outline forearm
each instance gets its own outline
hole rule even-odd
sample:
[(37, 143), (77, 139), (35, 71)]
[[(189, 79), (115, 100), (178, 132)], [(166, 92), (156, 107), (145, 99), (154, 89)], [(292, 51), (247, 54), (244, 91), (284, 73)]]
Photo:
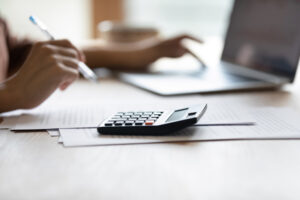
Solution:
[(155, 52), (152, 52), (152, 49), (143, 44), (133, 43), (135, 44), (123, 44), (107, 45), (87, 46), (83, 48), (84, 53), (86, 57), (86, 61), (89, 66), (94, 67), (105, 67), (113, 69), (141, 69), (141, 67), (145, 67), (157, 59)]

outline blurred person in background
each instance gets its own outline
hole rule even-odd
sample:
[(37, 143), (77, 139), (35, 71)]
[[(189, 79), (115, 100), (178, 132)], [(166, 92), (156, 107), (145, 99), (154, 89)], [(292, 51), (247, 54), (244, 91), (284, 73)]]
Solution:
[(126, 45), (117, 45), (119, 44), (109, 45), (87, 46), (80, 50), (75, 47), (69, 40), (58, 40), (41, 42), (13, 37), (9, 31), (7, 25), (4, 20), (0, 18), (0, 113), (17, 109), (28, 109), (33, 108), (39, 105), (46, 99), (58, 88), (64, 90), (73, 82), (78, 78), (78, 61), (85, 61), (89, 67), (100, 67), (104, 66), (111, 69), (122, 69), (139, 70), (147, 68), (148, 65), (162, 57), (171, 57), (175, 58), (180, 57), (189, 52), (180, 42), (184, 39), (191, 39), (200, 42), (199, 40), (188, 35), (181, 35), (173, 38), (165, 39), (151, 39)]

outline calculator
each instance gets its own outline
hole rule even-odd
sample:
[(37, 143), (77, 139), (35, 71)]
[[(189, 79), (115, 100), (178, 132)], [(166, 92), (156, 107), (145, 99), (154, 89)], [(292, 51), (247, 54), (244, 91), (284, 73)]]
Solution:
[(101, 123), (97, 128), (99, 134), (108, 135), (164, 135), (169, 134), (195, 124), (204, 114), (207, 109), (207, 104), (192, 106), (174, 110), (145, 111), (129, 112), (119, 112), (115, 114)]

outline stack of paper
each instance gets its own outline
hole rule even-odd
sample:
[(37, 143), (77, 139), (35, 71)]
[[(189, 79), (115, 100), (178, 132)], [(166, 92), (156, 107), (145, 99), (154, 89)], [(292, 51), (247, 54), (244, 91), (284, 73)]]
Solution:
[(96, 129), (59, 129), (61, 140), (65, 146), (69, 147), (80, 146), (107, 145), (141, 144), (154, 143), (177, 142), (209, 141), (216, 140), (230, 140), (263, 139), (293, 139), (300, 138), (300, 129), (297, 120), (300, 116), (291, 110), (270, 108), (255, 109), (251, 111), (252, 116), (256, 118), (257, 122), (255, 126), (204, 126), (198, 127), (196, 126), (189, 128), (183, 130), (168, 136), (108, 136), (99, 134)]
[[(58, 137), (58, 141), (68, 147), (79, 146), (104, 145), (137, 144), (170, 142), (189, 141), (218, 140), (251, 139), (268, 139), (291, 138), (300, 138), (300, 129), (298, 125), (299, 114), (289, 109), (279, 108), (264, 108), (252, 109), (238, 106), (232, 107), (221, 105), (208, 105), (208, 109), (197, 125), (183, 130), (168, 136), (105, 136), (98, 133), (96, 128), (103, 120), (116, 112), (123, 111), (174, 109), (183, 107), (184, 106), (164, 105), (110, 105), (102, 106), (86, 104), (71, 105), (43, 106), (30, 111), (17, 111), (0, 115), (5, 119), (0, 124), (0, 129), (8, 129), (16, 131), (24, 131), (47, 130), (50, 136), (54, 137)], [(246, 125), (256, 123), (252, 126)]]

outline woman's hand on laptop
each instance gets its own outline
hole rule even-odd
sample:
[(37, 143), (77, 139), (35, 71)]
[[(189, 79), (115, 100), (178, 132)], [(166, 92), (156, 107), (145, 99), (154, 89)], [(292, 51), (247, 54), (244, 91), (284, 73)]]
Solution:
[(156, 55), (156, 59), (163, 57), (167, 57), (176, 58), (180, 57), (187, 53), (191, 53), (190, 52), (182, 43), (183, 40), (187, 39), (195, 41), (199, 43), (203, 43), (203, 41), (199, 39), (189, 35), (180, 35), (178, 36), (166, 39), (159, 40), (155, 42), (151, 45), (153, 49), (152, 50), (155, 57)]
[(177, 58), (181, 57), (186, 54), (190, 54), (198, 60), (202, 60), (199, 58), (184, 45), (183, 44), (183, 40), (192, 40), (201, 44), (204, 42), (202, 40), (192, 36), (185, 34), (184, 35), (180, 35), (173, 37), (165, 39), (152, 39), (144, 42), (145, 47), (144, 47), (142, 56), (140, 57), (144, 58), (144, 63), (141, 64), (141, 66), (147, 66), (160, 58), (166, 57), (173, 58)]

